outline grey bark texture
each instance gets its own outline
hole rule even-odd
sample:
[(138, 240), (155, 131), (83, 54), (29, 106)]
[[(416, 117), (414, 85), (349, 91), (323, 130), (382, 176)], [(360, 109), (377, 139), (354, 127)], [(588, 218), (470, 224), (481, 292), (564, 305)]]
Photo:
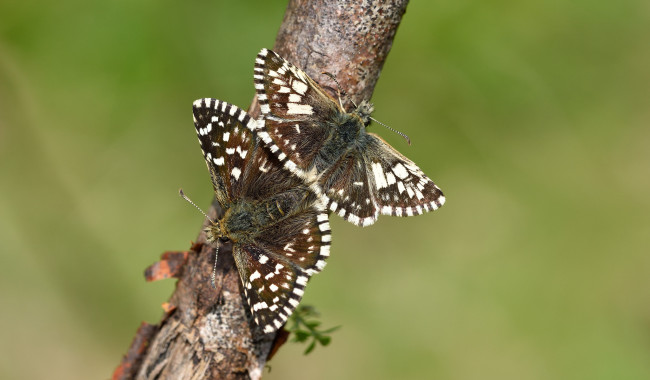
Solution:
[[(166, 253), (161, 260), (148, 269), (147, 280), (171, 277), (178, 277), (177, 288), (164, 308), (166, 312), (158, 325), (143, 324), (138, 331), (128, 352), (113, 375), (113, 379), (261, 379), (269, 353), (276, 350), (286, 339), (286, 333), (264, 335), (259, 332), (248, 310), (230, 248), (227, 244), (220, 249), (216, 279), (216, 289), (212, 288), (210, 280), (214, 257), (214, 248), (206, 243), (203, 228), (210, 222), (206, 220), (194, 246), (189, 251)], [(322, 72), (334, 74), (342, 89), (357, 103), (370, 98), (408, 2), (404, 0), (361, 1), (353, 0), (290, 0), (273, 50), (303, 70), (323, 86), (337, 89), (336, 84)], [(259, 107), (255, 98), (249, 111), (255, 117), (259, 117)], [(218, 206), (214, 202), (208, 214), (215, 219)], [(251, 56), (251, 77), (254, 60)]]

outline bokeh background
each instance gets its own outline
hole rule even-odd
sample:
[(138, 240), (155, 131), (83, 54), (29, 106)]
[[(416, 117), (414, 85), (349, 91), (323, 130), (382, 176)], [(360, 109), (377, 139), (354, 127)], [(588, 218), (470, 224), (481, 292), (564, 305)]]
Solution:
[[(382, 217), (376, 225), (362, 230), (333, 217), (333, 254), (325, 271), (312, 279), (303, 302), (318, 307), (325, 327), (340, 325), (330, 345), (303, 357), (304, 346), (288, 343), (270, 363), (269, 379), (650, 379), (650, 2), (643, 0), (597, 1), (474, 1), (411, 1), (374, 94), (375, 117), (412, 137), (412, 147), (380, 126), (375, 130), (422, 167), (445, 191), (448, 201), (440, 211), (413, 218)], [(203, 217), (176, 195), (181, 185), (198, 204), (208, 208), (212, 190), (193, 130), (189, 107), (197, 97), (216, 97), (246, 107), (253, 97), (252, 65), (259, 48), (272, 46), (284, 12), (286, 1), (95, 1), (67, 0), (56, 2), (0, 1), (0, 305), (0, 379), (108, 379), (142, 320), (156, 322), (175, 283), (171, 280), (145, 284), (142, 271), (166, 250), (186, 249), (197, 234)]]

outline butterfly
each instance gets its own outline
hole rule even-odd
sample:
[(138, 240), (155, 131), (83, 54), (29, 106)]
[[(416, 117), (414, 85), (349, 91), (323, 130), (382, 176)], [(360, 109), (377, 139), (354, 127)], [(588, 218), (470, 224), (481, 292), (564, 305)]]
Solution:
[(285, 168), (301, 177), (317, 191), (330, 210), (355, 225), (368, 226), (376, 221), (379, 214), (399, 216), (409, 216), (438, 209), (446, 202), (443, 193), (421, 170), (417, 165), (397, 151), (377, 135), (365, 131), (370, 123), (371, 104), (364, 101), (352, 112), (348, 112), (331, 96), (303, 71), (270, 50), (262, 49), (256, 58), (254, 70), (254, 83), (263, 118), (255, 127), (257, 134)]
[(240, 108), (219, 100), (206, 98), (195, 101), (193, 105), (194, 122), (199, 141), (211, 178), (217, 201), (223, 211), (206, 229), (208, 242), (215, 245), (232, 244), (233, 254), (248, 304), (255, 321), (265, 333), (273, 332), (281, 327), (299, 304), (309, 277), (321, 271), (330, 252), (331, 235), (326, 206), (318, 196), (299, 178), (283, 169), (276, 158), (263, 148), (252, 130), (256, 120)]

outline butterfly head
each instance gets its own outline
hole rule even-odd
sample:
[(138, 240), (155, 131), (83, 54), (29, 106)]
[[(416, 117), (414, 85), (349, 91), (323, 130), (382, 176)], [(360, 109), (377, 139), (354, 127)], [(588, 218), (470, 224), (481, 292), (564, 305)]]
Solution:
[(366, 127), (370, 124), (371, 120), (370, 114), (374, 111), (374, 107), (373, 104), (365, 100), (361, 102), (353, 113), (359, 116), (360, 117), (362, 121), (364, 126)]
[(255, 212), (253, 203), (248, 202), (237, 202), (228, 208), (222, 218), (212, 222), (207, 226), (205, 230), (208, 242), (214, 242), (218, 239), (235, 243), (247, 243), (251, 241), (258, 226), (260, 212)]
[(224, 229), (224, 224), (221, 220), (211, 221), (211, 222), (204, 230), (206, 233), (206, 239), (208, 243), (212, 243), (216, 242), (220, 238), (228, 238), (226, 231)]

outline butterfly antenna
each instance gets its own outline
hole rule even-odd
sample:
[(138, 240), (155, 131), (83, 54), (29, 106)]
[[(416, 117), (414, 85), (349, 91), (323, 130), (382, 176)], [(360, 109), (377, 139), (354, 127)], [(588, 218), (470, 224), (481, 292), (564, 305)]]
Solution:
[(372, 117), (368, 117), (372, 120), (383, 126), (392, 131), (402, 136), (407, 141), (408, 145), (411, 145), (411, 142), (409, 137), (405, 134), (397, 130), (396, 130), (381, 122)]
[(211, 218), (199, 207), (191, 200), (186, 196), (181, 188), (180, 190), (179, 188), (179, 193), (182, 198), (191, 204), (203, 214), (208, 220), (214, 224), (216, 222)]
[(215, 281), (216, 277), (217, 261), (219, 249), (219, 245), (217, 242), (215, 252), (215, 256), (213, 270), (211, 277), (211, 281), (212, 287), (216, 289), (216, 285)]
[[(327, 76), (333, 80), (336, 84), (338, 89), (338, 93), (339, 93), (338, 99), (341, 109), (343, 109), (342, 99), (341, 95), (348, 97), (347, 96), (347, 95), (342, 89), (339, 83), (333, 74), (332, 74), (328, 72), (322, 72), (322, 74)], [(351, 100), (354, 105), (354, 103), (350, 98), (350, 102)], [(356, 105), (355, 103), (355, 107), (356, 109)]]

